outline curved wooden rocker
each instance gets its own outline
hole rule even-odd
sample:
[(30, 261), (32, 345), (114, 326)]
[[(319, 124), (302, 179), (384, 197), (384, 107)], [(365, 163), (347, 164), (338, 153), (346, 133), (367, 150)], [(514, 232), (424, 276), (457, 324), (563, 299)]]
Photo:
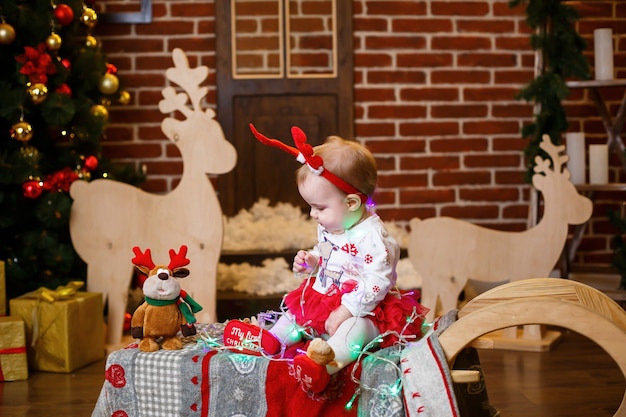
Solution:
[[(439, 339), (449, 365), (452, 366), (460, 351), (482, 335), (507, 327), (536, 324), (552, 325), (569, 329), (589, 338), (605, 350), (615, 361), (626, 378), (626, 312), (610, 298), (596, 289), (574, 281), (551, 278), (536, 278), (503, 285), (481, 294), (465, 306), (459, 313), (459, 319), (440, 335)], [(615, 415), (626, 416), (626, 392)]]

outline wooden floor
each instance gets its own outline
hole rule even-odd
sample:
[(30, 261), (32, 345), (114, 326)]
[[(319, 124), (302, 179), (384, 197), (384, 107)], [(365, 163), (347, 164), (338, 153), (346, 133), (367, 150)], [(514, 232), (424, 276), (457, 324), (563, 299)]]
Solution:
[[(612, 416), (619, 405), (626, 390), (626, 382), (614, 361), (595, 344), (578, 334), (566, 332), (559, 344), (550, 351), (542, 353), (503, 351), (479, 351), (491, 403), (500, 411), (502, 417)], [(104, 361), (100, 361), (71, 374), (32, 372), (28, 381), (21, 381), (0, 383), (0, 417), (43, 417), (47, 416), (80, 417), (90, 416), (103, 382)]]
[(540, 353), (490, 350), (481, 350), (479, 354), (484, 371), (489, 398), (494, 407), (500, 411), (502, 417), (519, 417), (524, 416), (549, 417), (594, 416), (592, 417), (613, 416), (619, 406), (626, 391), (626, 380), (617, 365), (609, 355), (597, 345), (588, 339), (578, 334), (564, 330), (562, 340), (549, 351)]

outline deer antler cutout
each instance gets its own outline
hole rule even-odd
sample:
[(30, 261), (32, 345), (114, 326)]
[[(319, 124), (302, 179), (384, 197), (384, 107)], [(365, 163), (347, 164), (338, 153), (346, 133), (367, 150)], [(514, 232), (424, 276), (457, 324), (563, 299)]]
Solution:
[(187, 118), (191, 117), (193, 112), (186, 104), (188, 100), (187, 94), (183, 93), (176, 93), (175, 87), (167, 87), (162, 90), (162, 94), (164, 99), (159, 102), (159, 110), (163, 113), (169, 113), (178, 110)]
[(137, 266), (141, 266), (150, 269), (154, 268), (155, 265), (151, 257), (151, 250), (147, 249), (143, 254), (138, 246), (133, 247), (133, 251), (135, 254), (135, 258), (132, 259), (132, 263)]
[(177, 268), (185, 266), (189, 264), (190, 260), (186, 258), (188, 247), (185, 245), (181, 245), (178, 253), (175, 252), (174, 249), (170, 249), (169, 252), (170, 258), (170, 262), (167, 269), (173, 270)]
[(189, 109), (185, 106), (186, 98), (183, 102), (182, 96), (188, 96), (194, 110), (201, 111), (200, 101), (208, 92), (208, 87), (206, 86), (199, 88), (200, 84), (205, 80), (208, 75), (208, 67), (204, 66), (199, 66), (195, 68), (189, 68), (188, 60), (184, 52), (180, 48), (173, 49), (173, 59), (175, 67), (166, 70), (166, 78), (181, 87), (187, 93), (180, 93), (176, 94), (174, 87), (168, 87), (163, 89), (162, 93), (165, 99), (159, 102), (159, 108), (161, 112), (166, 113), (172, 110), (179, 110), (188, 117)]
[[(554, 145), (551, 140), (549, 135), (545, 134), (542, 137), (542, 141), (539, 146), (548, 154), (552, 162), (553, 170), (556, 173), (561, 173), (563, 169), (564, 164), (568, 161), (569, 157), (567, 154), (562, 154), (565, 150), (565, 145)], [(545, 171), (535, 171), (538, 172), (547, 172)]]

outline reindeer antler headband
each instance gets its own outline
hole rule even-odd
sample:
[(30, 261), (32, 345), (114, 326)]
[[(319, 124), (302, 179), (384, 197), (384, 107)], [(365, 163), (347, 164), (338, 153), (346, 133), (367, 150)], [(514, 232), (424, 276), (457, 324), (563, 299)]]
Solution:
[(305, 133), (299, 128), (294, 125), (291, 129), (292, 136), (296, 147), (291, 147), (276, 139), (269, 138), (258, 132), (251, 122), (249, 126), (253, 134), (259, 142), (266, 145), (278, 148), (294, 156), (299, 163), (306, 164), (315, 175), (322, 176), (347, 194), (354, 194), (358, 195), (362, 203), (366, 203), (367, 197), (365, 194), (324, 167), (322, 158), (314, 153), (313, 147), (305, 141), (307, 141)]

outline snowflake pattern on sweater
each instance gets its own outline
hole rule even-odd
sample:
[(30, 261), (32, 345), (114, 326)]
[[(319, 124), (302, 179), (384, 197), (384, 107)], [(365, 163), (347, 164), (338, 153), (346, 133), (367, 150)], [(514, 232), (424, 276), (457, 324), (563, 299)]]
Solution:
[(342, 304), (350, 311), (353, 316), (362, 317), (372, 312), (379, 302), (383, 300), (390, 289), (396, 284), (396, 266), (400, 254), (399, 246), (393, 237), (388, 234), (382, 221), (378, 215), (373, 214), (365, 220), (340, 234), (330, 233), (318, 225), (318, 244), (311, 252), (320, 258), (319, 267), (313, 289), (323, 294), (334, 295), (339, 291), (343, 293)]

